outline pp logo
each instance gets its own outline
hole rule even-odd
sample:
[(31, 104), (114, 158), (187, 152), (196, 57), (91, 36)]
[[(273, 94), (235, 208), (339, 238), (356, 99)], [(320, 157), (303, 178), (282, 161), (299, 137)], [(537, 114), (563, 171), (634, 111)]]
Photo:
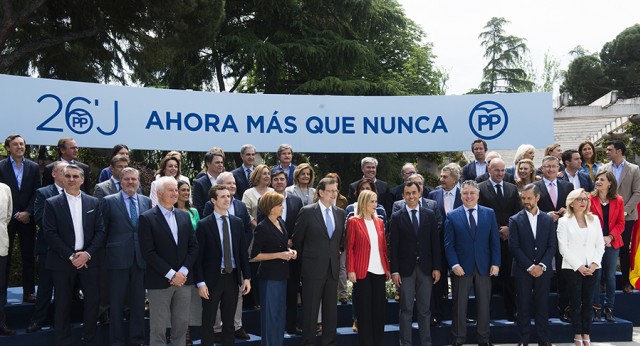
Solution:
[(469, 118), (469, 125), (472, 132), (478, 137), (485, 140), (489, 140), (497, 138), (506, 130), (508, 123), (508, 116), (504, 107), (499, 103), (492, 101), (485, 101), (476, 105), (471, 111)]

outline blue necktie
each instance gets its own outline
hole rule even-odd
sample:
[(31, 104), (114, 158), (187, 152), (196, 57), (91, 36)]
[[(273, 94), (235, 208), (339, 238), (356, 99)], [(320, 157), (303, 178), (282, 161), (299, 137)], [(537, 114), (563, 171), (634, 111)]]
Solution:
[(472, 209), (468, 209), (469, 217), (469, 223), (472, 235), (475, 236), (477, 226), (475, 218), (473, 215), (473, 211), (475, 211), (475, 209), (471, 208)]
[(412, 211), (411, 209), (412, 215), (412, 222), (414, 231), (416, 235), (418, 235), (419, 227), (419, 225), (417, 217), (417, 210), (413, 209)]
[(129, 198), (130, 202), (129, 209), (131, 221), (134, 227), (137, 227), (138, 215), (138, 213), (135, 204), (135, 200), (132, 195)]
[(334, 233), (334, 227), (330, 213), (330, 208), (326, 208), (325, 211), (326, 221), (326, 225), (329, 237), (330, 238), (331, 238), (333, 233)]

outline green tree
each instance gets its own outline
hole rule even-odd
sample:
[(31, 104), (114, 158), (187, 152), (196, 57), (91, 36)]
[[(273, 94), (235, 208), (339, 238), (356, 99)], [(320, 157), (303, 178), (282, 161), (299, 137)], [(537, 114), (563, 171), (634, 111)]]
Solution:
[(487, 23), (484, 28), (485, 30), (478, 35), (481, 40), (481, 46), (485, 48), (484, 57), (489, 60), (487, 64), (483, 69), (483, 79), (478, 88), (472, 91), (472, 93), (525, 92), (533, 91), (534, 85), (524, 66), (523, 59), (528, 51), (525, 41), (525, 39), (510, 35), (506, 35), (504, 27), (510, 22), (501, 17), (493, 17)]
[(600, 59), (594, 54), (590, 54), (580, 46), (569, 52), (575, 56), (564, 74), (564, 80), (560, 88), (560, 92), (569, 92), (571, 96), (570, 104), (575, 105), (585, 105), (590, 103), (597, 99), (611, 90), (608, 86), (608, 79), (604, 72)]
[(624, 30), (613, 40), (605, 44), (600, 53), (600, 58), (604, 74), (607, 76), (610, 82), (609, 87), (619, 91), (622, 97), (627, 98), (636, 97), (640, 96), (640, 24), (637, 24)]

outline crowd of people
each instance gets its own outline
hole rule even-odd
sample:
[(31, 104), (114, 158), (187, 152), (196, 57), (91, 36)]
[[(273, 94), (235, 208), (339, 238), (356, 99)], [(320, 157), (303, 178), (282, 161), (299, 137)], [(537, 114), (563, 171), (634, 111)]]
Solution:
[[(182, 175), (180, 153), (172, 150), (161, 160), (148, 197), (142, 194), (139, 170), (129, 166), (129, 148), (121, 144), (114, 146), (110, 165), (102, 170), (96, 186), (89, 179), (89, 166), (78, 161), (78, 145), (72, 137), (58, 140), (59, 159), (46, 166), (41, 177), (39, 165), (27, 159), (25, 138), (12, 134), (3, 142), (8, 155), (0, 164), (0, 336), (16, 334), (7, 326), (4, 310), (13, 245), (16, 238), (21, 244), (23, 302), (36, 304), (27, 333), (40, 331), (55, 297), (55, 344), (71, 345), (70, 315), (80, 294), (83, 302), (83, 343), (94, 343), (98, 321), (109, 325), (109, 345), (144, 344), (146, 337), (144, 318), (148, 306), (150, 345), (190, 345), (190, 326), (201, 326), (202, 345), (232, 345), (235, 339), (250, 339), (242, 324), (242, 309), (248, 305), (259, 310), (262, 345), (282, 345), (285, 333), (301, 335), (302, 345), (314, 345), (319, 332), (324, 346), (336, 344), (337, 304), (347, 304), (347, 281), (352, 282), (353, 327), (361, 345), (383, 345), (387, 281), (391, 280), (397, 289), (399, 302), (399, 345), (411, 345), (415, 305), (421, 345), (431, 345), (431, 327), (441, 325), (446, 301), (452, 295), (451, 344), (465, 344), (468, 324), (467, 305), (472, 288), (477, 306), (477, 337), (479, 345), (490, 345), (490, 302), (493, 293), (504, 295), (504, 314), (518, 326), (521, 345), (529, 344), (531, 319), (535, 319), (538, 345), (550, 345), (548, 299), (552, 280), (557, 280), (559, 316), (572, 325), (575, 345), (589, 346), (591, 321), (615, 321), (616, 266), (620, 260), (624, 292), (631, 292), (629, 244), (640, 198), (640, 169), (625, 159), (626, 145), (616, 140), (606, 146), (607, 164), (597, 162), (595, 145), (586, 141), (576, 149), (563, 150), (556, 144), (547, 147), (540, 167), (534, 167), (534, 146), (523, 144), (518, 148), (513, 165), (508, 167), (498, 152), (488, 150), (486, 141), (477, 139), (470, 146), (475, 159), (463, 167), (451, 162), (441, 169), (439, 188), (428, 187), (413, 163), (405, 163), (399, 171), (404, 183), (393, 187), (376, 177), (378, 162), (373, 156), (361, 159), (362, 178), (348, 185), (348, 197), (342, 196), (340, 176), (333, 172), (317, 180), (310, 163), (293, 164), (293, 148), (285, 143), (277, 149), (278, 166), (256, 165), (256, 147), (250, 144), (240, 147), (242, 165), (230, 172), (224, 170), (225, 152), (216, 146), (204, 156), (205, 169), (192, 180)], [(37, 295), (35, 279), (36, 265), (39, 276)], [(129, 324), (127, 335), (124, 326), (125, 314)]]

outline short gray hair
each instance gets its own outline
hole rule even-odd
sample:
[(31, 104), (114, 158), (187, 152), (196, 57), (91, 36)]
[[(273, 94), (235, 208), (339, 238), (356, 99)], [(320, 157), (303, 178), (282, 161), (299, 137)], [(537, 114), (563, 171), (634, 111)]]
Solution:
[(467, 180), (461, 183), (461, 190), (468, 186), (470, 186), (474, 188), (475, 190), (479, 192), (479, 190), (478, 183), (474, 180)]
[(133, 167), (125, 167), (121, 172), (121, 176), (123, 176), (126, 174), (130, 173), (134, 173), (137, 177), (139, 180), (140, 175), (140, 171)]
[(366, 157), (361, 160), (361, 168), (364, 168), (365, 165), (371, 163), (373, 163), (377, 168), (378, 163), (377, 159), (376, 159), (372, 157)]
[(460, 179), (461, 174), (461, 170), (460, 166), (456, 163), (449, 163), (442, 168), (442, 171), (448, 171), (453, 178), (457, 181)]
[(222, 185), (221, 184), (223, 179), (229, 176), (233, 176), (234, 175), (230, 172), (226, 171), (219, 174), (216, 180), (216, 184)]
[(254, 149), (255, 152), (256, 148), (254, 145), (250, 144), (246, 144), (242, 146), (240, 150), (240, 153), (243, 154), (245, 153), (247, 149)]
[(177, 180), (173, 177), (167, 176), (163, 176), (157, 179), (156, 180), (156, 191), (159, 192), (164, 192), (165, 188), (165, 186), (169, 183), (173, 182), (177, 187)]

